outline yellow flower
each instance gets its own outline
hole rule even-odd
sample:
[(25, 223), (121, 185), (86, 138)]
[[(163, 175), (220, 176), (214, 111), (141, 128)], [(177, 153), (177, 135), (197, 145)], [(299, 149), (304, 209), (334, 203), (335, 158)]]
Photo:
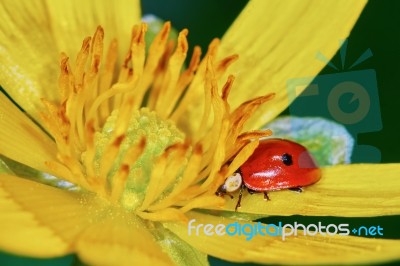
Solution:
[[(346, 236), (296, 236), (283, 241), (276, 238), (257, 236), (247, 242), (244, 237), (188, 235), (187, 219), (213, 224), (244, 223), (254, 215), (300, 215), (361, 217), (400, 214), (399, 180), (400, 164), (335, 166), (323, 169), (323, 179), (300, 196), (284, 191), (273, 194), (273, 201), (266, 203), (257, 195), (244, 197), (239, 214), (234, 212), (234, 203), (215, 196), (216, 188), (245, 161), (256, 147), (260, 137), (270, 135), (269, 131), (254, 131), (275, 117), (289, 104), (284, 84), (288, 78), (316, 74), (323, 68), (323, 64), (307, 63), (319, 48), (330, 58), (336, 51), (335, 43), (348, 35), (364, 5), (364, 1), (296, 1), (286, 5), (280, 1), (251, 1), (220, 42), (216, 40), (211, 43), (206, 54), (200, 62), (200, 50), (195, 48), (188, 69), (181, 71), (188, 49), (186, 29), (180, 32), (175, 49), (167, 40), (170, 24), (165, 24), (146, 56), (144, 38), (147, 25), (139, 24), (130, 30), (140, 20), (139, 3), (133, 0), (114, 3), (94, 1), (22, 2), (9, 1), (0, 11), (0, 83), (6, 92), (25, 112), (20, 111), (4, 94), (0, 94), (0, 155), (56, 177), (51, 186), (16, 176), (6, 168), (0, 176), (0, 248), (8, 252), (35, 257), (52, 257), (75, 252), (83, 262), (93, 265), (170, 265), (207, 265), (207, 254), (231, 261), (250, 261), (262, 263), (305, 264), (376, 262), (400, 258), (400, 241)], [(223, 210), (227, 212), (205, 211), (204, 209)], [(92, 38), (81, 39), (95, 31)], [(57, 65), (59, 51), (64, 51)], [(377, 178), (384, 172), (384, 182)], [(50, 176), (39, 180), (48, 181)]]

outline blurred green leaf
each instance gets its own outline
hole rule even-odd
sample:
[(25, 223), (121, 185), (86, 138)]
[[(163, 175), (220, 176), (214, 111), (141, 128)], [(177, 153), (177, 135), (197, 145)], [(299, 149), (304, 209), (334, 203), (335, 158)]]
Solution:
[(79, 189), (75, 185), (69, 182), (63, 180), (57, 177), (51, 175), (47, 173), (41, 172), (28, 166), (22, 164), (0, 155), (0, 173), (6, 173), (33, 180), (34, 181), (49, 185), (51, 186), (69, 190), (74, 190)]
[(0, 174), (14, 174), (12, 170), (9, 167), (4, 161), (4, 160), (1, 159), (4, 158), (0, 156)]
[(272, 138), (282, 138), (291, 140), (301, 144), (307, 148), (314, 157), (320, 166), (343, 164), (347, 164), (351, 162), (351, 156), (354, 144), (354, 140), (350, 134), (343, 125), (337, 123), (323, 118), (315, 117), (295, 117), (290, 116), (278, 118), (265, 126), (265, 129), (271, 129), (273, 133)]

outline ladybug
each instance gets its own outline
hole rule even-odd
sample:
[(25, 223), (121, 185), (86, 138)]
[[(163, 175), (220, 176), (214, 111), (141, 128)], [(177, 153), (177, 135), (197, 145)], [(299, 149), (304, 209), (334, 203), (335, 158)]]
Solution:
[(238, 201), (235, 208), (235, 212), (240, 206), (243, 191), (246, 187), (250, 194), (264, 192), (264, 199), (269, 200), (267, 192), (272, 191), (287, 189), (302, 193), (302, 187), (310, 185), (317, 182), (321, 177), (321, 170), (311, 155), (305, 147), (292, 141), (281, 139), (266, 139), (260, 141), (259, 145), (247, 160), (233, 175), (229, 176), (216, 192), (216, 195), (221, 196), (228, 195), (233, 198), (230, 194), (240, 189)]

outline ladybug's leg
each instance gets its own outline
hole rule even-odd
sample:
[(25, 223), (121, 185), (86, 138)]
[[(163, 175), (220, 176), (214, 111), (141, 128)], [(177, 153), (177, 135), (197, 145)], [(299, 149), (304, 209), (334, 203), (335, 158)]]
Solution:
[(289, 190), (294, 191), (300, 193), (303, 191), (302, 187), (292, 187), (294, 188), (289, 188)]
[(270, 199), (268, 195), (268, 191), (264, 191), (263, 194), (264, 192), (264, 200), (265, 200), (269, 201)]
[(250, 195), (257, 193), (259, 193), (259, 191), (256, 191), (248, 188), (247, 191), (248, 189), (249, 194), (252, 194)]
[[(264, 195), (264, 200), (270, 200), (268, 195), (268, 191), (263, 191)], [(261, 191), (252, 190), (248, 188), (249, 195), (250, 194), (260, 193)]]
[(237, 210), (241, 205), (241, 201), (244, 187), (245, 187), (244, 183), (243, 183), (240, 188), (239, 193), (239, 195), (237, 203), (235, 209), (236, 212)]

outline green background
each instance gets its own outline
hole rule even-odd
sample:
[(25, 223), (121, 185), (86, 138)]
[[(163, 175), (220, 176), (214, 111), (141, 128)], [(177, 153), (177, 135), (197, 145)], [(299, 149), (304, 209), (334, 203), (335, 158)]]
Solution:
[[(381, 114), (383, 126), (381, 131), (362, 134), (358, 135), (358, 143), (376, 146), (381, 152), (383, 163), (400, 162), (399, 113), (400, 84), (399, 80), (400, 76), (400, 1), (380, 0), (372, 0), (367, 5), (351, 34), (349, 39), (347, 55), (348, 61), (353, 62), (368, 48), (372, 49), (373, 57), (364, 62), (355, 68), (356, 70), (375, 69), (377, 76)], [(172, 21), (174, 27), (179, 30), (185, 28), (189, 29), (189, 42), (191, 46), (199, 44), (205, 52), (208, 43), (215, 37), (221, 37), (226, 30), (248, 1), (238, 0), (233, 1), (225, 0), (188, 1), (182, 0), (146, 0), (142, 2), (143, 14), (154, 14), (163, 19)], [(294, 216), (296, 217), (269, 217), (268, 222), (276, 223), (280, 221), (284, 223), (289, 223), (294, 221), (301, 222), (305, 224), (320, 221), (327, 223), (349, 223), (353, 225), (379, 225), (384, 228), (384, 237), (400, 239), (400, 216), (355, 219), (329, 217), (327, 218)], [(41, 260), (16, 257), (5, 254), (0, 254), (0, 265), (69, 265), (74, 260), (73, 256), (49, 260)], [(213, 258), (209, 258), (212, 265), (237, 265)], [(332, 61), (339, 64), (340, 56), (336, 55)], [(322, 73), (332, 73), (331, 69), (325, 68)], [(399, 265), (399, 261), (383, 265)], [(384, 177), (384, 173), (376, 178)], [(289, 114), (288, 109), (284, 113)]]

